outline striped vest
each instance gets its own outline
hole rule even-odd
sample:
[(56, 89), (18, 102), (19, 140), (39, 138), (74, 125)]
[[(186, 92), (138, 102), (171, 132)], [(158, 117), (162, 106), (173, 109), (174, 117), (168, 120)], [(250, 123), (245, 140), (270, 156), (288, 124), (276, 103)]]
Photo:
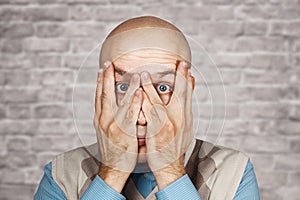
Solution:
[[(222, 146), (214, 146), (213, 144), (199, 140), (194, 140), (185, 155), (185, 169), (191, 180), (201, 196), (202, 200), (232, 200), (237, 190), (243, 175), (248, 159), (249, 158), (242, 153)], [(68, 200), (76, 200), (80, 198), (94, 178), (98, 173), (99, 167), (101, 164), (98, 159), (98, 144), (94, 144), (87, 147), (82, 147), (56, 156), (52, 162), (52, 175), (54, 180), (64, 193)], [(157, 185), (153, 190), (145, 199), (139, 192), (131, 178), (129, 178), (123, 190), (123, 195), (132, 200), (152, 200), (156, 199), (155, 194), (158, 190)]]

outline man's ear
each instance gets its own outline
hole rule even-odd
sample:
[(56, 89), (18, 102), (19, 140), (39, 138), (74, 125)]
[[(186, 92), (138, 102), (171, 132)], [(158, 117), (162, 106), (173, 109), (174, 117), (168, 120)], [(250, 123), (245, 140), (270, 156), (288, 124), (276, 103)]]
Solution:
[(190, 76), (192, 80), (192, 88), (194, 92), (195, 83), (195, 79), (191, 74)]
[(195, 78), (192, 76), (191, 75), (192, 80), (193, 92), (195, 88)]

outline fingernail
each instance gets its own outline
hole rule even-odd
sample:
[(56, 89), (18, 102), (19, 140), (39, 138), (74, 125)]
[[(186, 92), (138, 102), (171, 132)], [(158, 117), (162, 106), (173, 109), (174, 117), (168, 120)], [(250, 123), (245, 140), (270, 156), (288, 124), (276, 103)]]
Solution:
[(182, 65), (184, 69), (188, 69), (188, 65), (187, 62), (184, 61)]
[(104, 64), (104, 70), (108, 68), (110, 66), (111, 62), (110, 61), (106, 61)]
[(101, 74), (103, 72), (103, 68), (101, 68), (98, 70), (98, 74)]
[(139, 75), (138, 74), (134, 74), (132, 78), (134, 83), (137, 83), (139, 78)]
[(150, 78), (148, 72), (143, 72), (142, 75), (143, 80), (148, 81)]

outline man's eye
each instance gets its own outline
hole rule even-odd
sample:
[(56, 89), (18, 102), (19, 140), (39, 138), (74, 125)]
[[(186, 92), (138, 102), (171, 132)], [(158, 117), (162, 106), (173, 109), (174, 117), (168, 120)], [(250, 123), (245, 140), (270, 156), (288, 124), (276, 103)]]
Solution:
[(128, 90), (129, 84), (123, 83), (117, 83), (116, 86), (116, 92), (123, 93), (124, 93)]
[(159, 84), (156, 86), (156, 90), (157, 90), (159, 94), (165, 94), (171, 92), (173, 88), (167, 84)]

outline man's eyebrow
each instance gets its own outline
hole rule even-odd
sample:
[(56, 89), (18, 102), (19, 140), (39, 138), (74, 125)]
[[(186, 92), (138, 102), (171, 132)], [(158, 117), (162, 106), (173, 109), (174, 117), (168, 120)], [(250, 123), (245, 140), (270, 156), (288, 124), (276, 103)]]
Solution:
[(167, 70), (169, 71), (157, 72), (157, 73), (159, 76), (161, 78), (167, 75), (171, 74), (175, 75), (175, 71), (173, 70)]
[[(156, 73), (160, 76), (158, 77), (161, 78), (167, 75), (172, 74), (170, 75), (175, 75), (175, 70), (166, 70), (168, 71), (158, 72)], [(115, 72), (122, 76), (123, 75), (127, 73), (128, 73), (128, 72), (121, 69), (117, 67), (115, 67), (114, 70)]]
[(127, 72), (115, 66), (114, 71), (120, 75), (123, 75), (127, 73)]

